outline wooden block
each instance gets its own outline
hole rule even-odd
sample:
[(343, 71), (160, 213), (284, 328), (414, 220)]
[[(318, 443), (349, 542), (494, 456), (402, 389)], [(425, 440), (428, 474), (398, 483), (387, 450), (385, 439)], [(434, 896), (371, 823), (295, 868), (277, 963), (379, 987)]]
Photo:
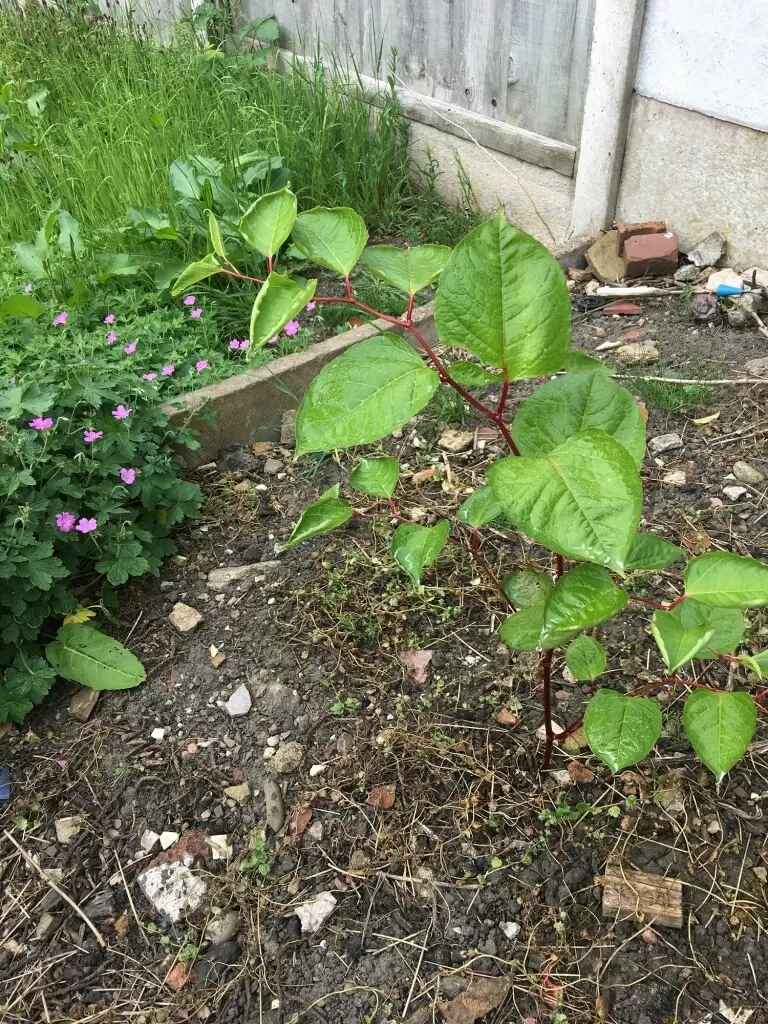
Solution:
[(682, 884), (680, 880), (635, 870), (627, 870), (617, 863), (608, 863), (603, 880), (603, 916), (622, 920), (635, 917), (651, 926), (663, 926), (681, 928), (683, 923), (682, 904)]

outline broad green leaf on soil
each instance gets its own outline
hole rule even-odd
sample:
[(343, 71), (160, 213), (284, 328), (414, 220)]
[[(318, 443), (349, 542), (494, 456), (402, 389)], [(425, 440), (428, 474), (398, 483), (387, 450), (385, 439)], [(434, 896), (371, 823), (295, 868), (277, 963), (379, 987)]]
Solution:
[(340, 485), (335, 484), (320, 496), (318, 500), (305, 509), (290, 536), (285, 547), (292, 547), (300, 542), (328, 532), (341, 525), (352, 517), (353, 511), (347, 502), (339, 497)]
[(704, 625), (714, 633), (707, 643), (696, 655), (697, 659), (715, 660), (716, 656), (713, 651), (725, 654), (731, 654), (742, 640), (746, 626), (743, 612), (736, 608), (715, 608), (689, 597), (667, 613), (676, 617), (685, 631)]
[(268, 276), (255, 299), (251, 315), (249, 339), (251, 343), (248, 355), (264, 345), (281, 331), (285, 325), (299, 313), (313, 297), (318, 282), (313, 278), (303, 287), (289, 277), (272, 272)]
[(566, 557), (604, 565), (622, 574), (625, 569), (625, 560), (640, 518), (642, 495), (639, 476), (631, 456), (620, 443), (600, 430), (591, 429), (573, 436), (542, 458), (508, 457), (489, 466), (488, 475), (494, 494), (506, 517), (531, 538)]
[(316, 207), (298, 216), (293, 228), (292, 239), (297, 248), (311, 261), (317, 265), (336, 272), (346, 277), (352, 271), (365, 247), (368, 235), (364, 222), (357, 212), (349, 208), (336, 208)]
[(501, 581), (502, 590), (518, 609), (528, 608), (537, 604), (543, 604), (552, 592), (554, 584), (550, 576), (542, 572), (527, 569), (506, 575)]
[(509, 380), (540, 376), (560, 370), (570, 342), (571, 309), (569, 295), (561, 268), (546, 248), (533, 238), (509, 224), (501, 213), (497, 217), (478, 226), (457, 245), (442, 272), (436, 299), (435, 316), (438, 336), (443, 344), (469, 350), (486, 364), (502, 369)]
[(625, 564), (626, 571), (648, 571), (662, 569), (676, 561), (685, 554), (683, 550), (665, 539), (649, 533), (637, 533), (634, 537)]
[(210, 277), (219, 272), (221, 268), (214, 254), (208, 254), (202, 259), (191, 264), (185, 268), (176, 280), (171, 289), (171, 295), (177, 296), (197, 283)]
[(447, 369), (450, 377), (461, 386), (467, 388), (475, 388), (486, 387), (491, 384), (503, 381), (503, 373), (498, 371), (494, 372), (489, 371), (477, 364), (468, 361), (458, 360), (448, 365)]
[(0, 302), (0, 318), (6, 317), (21, 318), (38, 318), (45, 308), (33, 295), (25, 294), (17, 294), (9, 296)]
[(686, 594), (710, 606), (743, 608), (764, 606), (768, 604), (768, 565), (755, 559), (726, 552), (715, 551), (693, 558), (687, 565), (684, 580)]
[(354, 345), (321, 370), (306, 392), (297, 416), (296, 457), (311, 452), (324, 452), (377, 441), (401, 427), (428, 403), (439, 386), (439, 377), (406, 342), (391, 334), (384, 334)]
[(570, 644), (565, 653), (565, 662), (574, 679), (581, 681), (593, 680), (605, 671), (607, 663), (605, 652), (600, 643), (591, 637), (582, 635), (578, 637)]
[(349, 482), (355, 489), (376, 497), (391, 497), (395, 490), (399, 476), (399, 465), (396, 459), (391, 457), (363, 458), (349, 476)]
[(590, 750), (615, 773), (639, 761), (650, 752), (661, 734), (662, 724), (661, 708), (657, 702), (648, 698), (630, 697), (612, 690), (603, 688), (597, 691), (588, 704), (584, 718), (584, 726)]
[(135, 687), (145, 679), (145, 670), (140, 661), (118, 641), (85, 624), (62, 625), (57, 634), (56, 639), (45, 648), (46, 657), (59, 676), (96, 690), (119, 690)]
[(615, 373), (615, 369), (605, 364), (600, 360), (585, 353), (577, 349), (569, 349), (565, 354), (562, 369), (567, 373), (575, 373), (588, 372), (592, 370), (597, 370), (610, 376)]
[(220, 226), (215, 216), (209, 209), (207, 212), (208, 230), (208, 235), (211, 246), (215, 255), (219, 257), (223, 260), (226, 260), (226, 252)]
[(609, 573), (598, 565), (584, 564), (575, 567), (560, 577), (546, 602), (544, 616), (544, 628), (545, 636), (555, 635), (567, 630), (581, 631), (594, 626), (618, 613), (628, 601), (628, 594), (614, 584)]
[(601, 370), (570, 374), (555, 379), (538, 388), (519, 408), (512, 425), (512, 435), (522, 455), (529, 457), (542, 457), (572, 436), (590, 428), (599, 429), (612, 436), (628, 450), (638, 467), (642, 464), (645, 453), (645, 424), (639, 407), (629, 392), (614, 382)]
[(506, 645), (515, 650), (527, 652), (552, 649), (571, 640), (576, 634), (578, 630), (566, 630), (556, 633), (544, 634), (544, 601), (519, 610), (504, 621), (499, 629), (499, 637)]
[(757, 715), (755, 703), (750, 695), (744, 692), (716, 692), (702, 688), (696, 690), (687, 698), (683, 715), (683, 725), (694, 750), (715, 776), (718, 783), (746, 752), (755, 731)]
[(448, 541), (450, 530), (450, 524), (446, 519), (433, 527), (427, 527), (415, 524), (403, 524), (397, 527), (392, 537), (391, 552), (399, 566), (418, 584), (420, 580), (422, 570), (435, 562)]
[(486, 484), (469, 496), (458, 510), (457, 519), (461, 522), (476, 528), (486, 525), (502, 515), (502, 511), (497, 502), (489, 485)]
[(389, 245), (379, 245), (366, 248), (362, 255), (361, 261), (367, 270), (396, 289), (410, 296), (433, 284), (440, 274), (452, 251), (449, 247), (431, 244), (407, 248), (400, 248)]
[(256, 199), (240, 220), (240, 231), (247, 244), (266, 257), (272, 257), (277, 253), (290, 234), (296, 221), (297, 211), (297, 198), (287, 187), (277, 191), (265, 194)]
[(653, 635), (668, 671), (672, 673), (692, 659), (697, 653), (709, 643), (714, 635), (714, 631), (706, 624), (692, 625), (685, 629), (679, 618), (671, 612), (656, 610), (653, 615), (651, 625)]

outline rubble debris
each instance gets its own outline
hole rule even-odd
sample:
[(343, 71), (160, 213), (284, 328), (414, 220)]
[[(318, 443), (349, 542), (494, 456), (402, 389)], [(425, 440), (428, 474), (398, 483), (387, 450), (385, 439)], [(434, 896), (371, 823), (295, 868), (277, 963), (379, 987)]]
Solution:
[(679, 256), (677, 235), (671, 231), (663, 233), (635, 235), (628, 239), (624, 247), (625, 275), (628, 278), (657, 277), (673, 274), (678, 266)]
[(596, 276), (605, 283), (614, 283), (620, 281), (624, 278), (624, 261), (618, 252), (618, 231), (614, 229), (607, 232), (590, 247), (585, 254), (588, 265)]

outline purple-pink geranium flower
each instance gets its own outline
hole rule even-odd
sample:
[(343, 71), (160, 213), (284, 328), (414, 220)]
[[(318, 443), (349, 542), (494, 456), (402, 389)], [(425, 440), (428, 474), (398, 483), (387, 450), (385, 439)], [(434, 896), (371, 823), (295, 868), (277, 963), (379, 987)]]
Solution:
[(25, 294), (29, 294), (33, 292), (34, 286), (32, 282), (27, 282), (29, 283), (26, 283), (23, 290)]
[(106, 340), (108, 345), (111, 345), (115, 343), (117, 339), (116, 331), (112, 330), (107, 333)]
[(300, 328), (300, 323), (296, 320), (290, 320), (285, 326), (284, 330), (286, 335), (290, 337), (296, 335)]
[(305, 308), (307, 312), (311, 312), (315, 309), (316, 305), (316, 301), (311, 301), (307, 303)]
[(131, 414), (133, 410), (120, 403), (112, 412), (113, 418), (120, 420), (127, 419)]
[(240, 341), (237, 339), (232, 339), (229, 343), (230, 349), (235, 350), (239, 350), (240, 346)]
[(75, 529), (82, 534), (86, 534), (95, 531), (98, 525), (96, 518), (90, 518), (82, 517), (76, 524)]
[(138, 342), (134, 341), (123, 347), (123, 350), (126, 355), (132, 355), (136, 350)]
[(64, 311), (60, 311), (54, 318), (52, 322), (53, 326), (57, 326), (66, 325), (68, 318), (68, 312)]
[(111, 325), (115, 323), (115, 316), (110, 313), (103, 318), (103, 323), (107, 325)]
[(31, 420), (28, 424), (30, 428), (40, 431), (49, 429), (53, 426), (54, 420), (50, 417), (42, 417), (38, 416)]
[(202, 308), (198, 307), (190, 311), (190, 317), (197, 319), (201, 318), (203, 314)]
[(188, 294), (183, 301), (185, 306), (194, 306), (196, 303), (196, 295)]
[(120, 469), (120, 477), (122, 482), (127, 485), (130, 485), (134, 483), (136, 479), (136, 470), (133, 468), (128, 468), (124, 467)]
[(276, 335), (271, 338), (267, 341), (267, 345), (271, 346), (275, 345), (278, 341), (280, 337)]
[(161, 372), (161, 376), (172, 376), (175, 371), (175, 365), (172, 363), (162, 367)]
[(146, 381), (154, 381), (157, 377), (157, 372), (150, 372), (142, 375), (142, 379)]
[(239, 346), (240, 350), (247, 350), (250, 346), (251, 343), (249, 339), (241, 340)]
[(56, 514), (55, 519), (56, 524), (59, 530), (66, 533), (71, 531), (75, 525), (76, 518), (71, 512), (61, 512)]
[(195, 368), (197, 372), (201, 372), (209, 368), (209, 361), (204, 359), (196, 362), (195, 364)]
[(85, 444), (91, 444), (97, 440), (103, 437), (103, 431), (97, 431), (90, 429), (84, 430), (83, 439)]

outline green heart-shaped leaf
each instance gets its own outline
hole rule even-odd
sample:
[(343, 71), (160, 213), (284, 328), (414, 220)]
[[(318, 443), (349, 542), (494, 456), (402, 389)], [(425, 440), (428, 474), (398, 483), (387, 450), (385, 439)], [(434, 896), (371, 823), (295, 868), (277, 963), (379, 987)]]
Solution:
[(607, 662), (605, 652), (600, 643), (591, 637), (587, 636), (579, 636), (570, 644), (565, 653), (565, 662), (574, 679), (581, 681), (588, 680), (593, 680), (605, 671)]
[(364, 458), (349, 475), (349, 482), (355, 489), (376, 497), (391, 497), (395, 490), (399, 476), (399, 465), (396, 459), (389, 457)]
[(467, 498), (458, 511), (457, 516), (458, 520), (475, 528), (481, 527), (501, 516), (502, 511), (495, 498), (490, 486), (486, 484)]
[(544, 601), (539, 603), (523, 608), (505, 620), (499, 630), (499, 637), (506, 645), (515, 650), (528, 652), (552, 649), (571, 640), (576, 634), (578, 630), (565, 630), (561, 632), (544, 634)]
[(95, 690), (118, 690), (136, 687), (146, 678), (144, 666), (133, 654), (118, 641), (85, 624), (63, 625), (58, 631), (55, 640), (46, 647), (45, 652), (47, 659), (59, 676)]
[(655, 611), (652, 620), (651, 629), (667, 669), (670, 674), (689, 661), (703, 648), (709, 643), (714, 635), (714, 631), (705, 624), (693, 625), (685, 629), (678, 617), (671, 612)]
[(255, 300), (252, 310), (250, 325), (250, 343), (249, 354), (264, 345), (279, 333), (288, 322), (301, 312), (314, 295), (317, 284), (315, 279), (310, 280), (304, 288), (288, 277), (273, 272), (268, 275)]
[(401, 524), (394, 532), (391, 544), (391, 552), (397, 563), (418, 585), (423, 569), (434, 563), (445, 546), (450, 532), (450, 522), (442, 521), (432, 528), (414, 524)]
[(334, 208), (316, 207), (298, 216), (293, 229), (293, 242), (300, 251), (315, 264), (338, 273), (346, 277), (352, 271), (365, 247), (368, 237), (363, 219), (351, 208)]
[(300, 542), (328, 532), (348, 521), (353, 516), (353, 511), (346, 501), (339, 497), (340, 485), (335, 484), (320, 496), (318, 500), (305, 509), (290, 536), (285, 547), (292, 547)]
[(637, 533), (633, 539), (625, 564), (626, 571), (648, 571), (662, 569), (679, 559), (684, 553), (682, 549), (663, 538), (650, 533)]
[(524, 533), (565, 557), (593, 562), (623, 574), (627, 555), (640, 518), (642, 495), (639, 476), (632, 458), (625, 448), (613, 438), (599, 430), (589, 430), (572, 437), (542, 458), (509, 457), (489, 466), (488, 475), (493, 492), (505, 515)]
[(366, 269), (398, 290), (410, 296), (432, 284), (439, 276), (452, 251), (449, 247), (438, 245), (425, 245), (408, 248), (399, 248), (389, 245), (379, 245), (365, 248), (361, 261)]
[(687, 565), (684, 579), (686, 594), (710, 606), (743, 608), (768, 606), (768, 565), (755, 559), (718, 551), (704, 554), (692, 559)]
[(457, 245), (442, 272), (436, 299), (435, 318), (439, 338), (444, 345), (468, 350), (488, 365), (501, 368), (509, 380), (533, 377), (555, 372), (561, 367), (570, 342), (570, 300), (562, 270), (555, 259), (540, 242), (510, 225), (500, 213), (496, 218), (479, 225)]
[(543, 604), (552, 592), (554, 585), (552, 579), (548, 574), (529, 570), (525, 570), (509, 574), (502, 579), (501, 585), (504, 592), (518, 609), (526, 608), (538, 604)]
[(33, 295), (25, 294), (18, 294), (9, 296), (0, 302), (0, 318), (6, 317), (23, 318), (35, 318), (39, 317), (45, 308)]
[(683, 725), (694, 749), (703, 762), (714, 774), (718, 783), (746, 752), (755, 731), (757, 715), (755, 703), (749, 694), (742, 692), (716, 692), (704, 689), (697, 689), (687, 698), (683, 715)]
[(614, 584), (609, 573), (599, 565), (583, 564), (575, 567), (560, 577), (546, 602), (544, 614), (544, 633), (546, 637), (553, 636), (567, 630), (581, 631), (590, 628), (611, 617), (621, 610), (628, 601), (628, 595)]
[(296, 197), (287, 187), (258, 197), (242, 217), (239, 226), (241, 234), (248, 245), (266, 257), (274, 256), (291, 233), (297, 218), (297, 202)]
[(609, 689), (599, 689), (589, 702), (584, 717), (584, 727), (590, 750), (615, 773), (639, 761), (650, 752), (661, 734), (662, 720), (660, 705), (652, 699), (628, 696)]

